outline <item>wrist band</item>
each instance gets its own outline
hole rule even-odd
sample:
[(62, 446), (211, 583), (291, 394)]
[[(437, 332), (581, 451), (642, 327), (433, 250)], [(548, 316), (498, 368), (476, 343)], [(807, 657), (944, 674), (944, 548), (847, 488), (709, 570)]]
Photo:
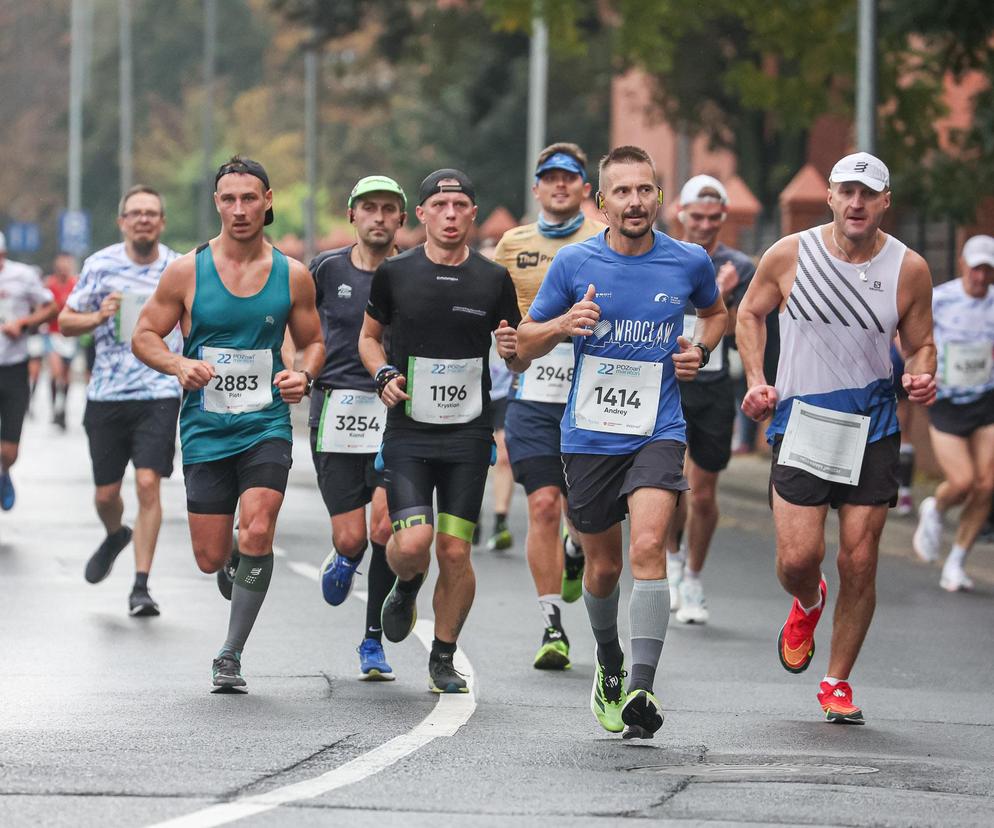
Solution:
[(376, 386), (378, 396), (382, 397), (383, 392), (388, 384), (393, 380), (404, 375), (394, 366), (387, 363), (377, 371), (374, 379)]

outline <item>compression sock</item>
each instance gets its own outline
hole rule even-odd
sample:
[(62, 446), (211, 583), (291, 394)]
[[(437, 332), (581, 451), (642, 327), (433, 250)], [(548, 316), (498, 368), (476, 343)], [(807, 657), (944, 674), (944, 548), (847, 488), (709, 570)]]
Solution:
[(234, 578), (232, 590), (228, 632), (222, 651), (240, 654), (252, 629), (265, 598), (271, 579), (275, 557), (272, 552), (262, 556), (250, 556), (242, 551)]
[(609, 672), (616, 673), (622, 668), (624, 656), (618, 636), (617, 623), (620, 588), (617, 584), (611, 594), (604, 598), (595, 597), (583, 586), (583, 596), (593, 634), (597, 643), (597, 659)]
[(561, 614), (563, 603), (560, 593), (542, 595), (538, 597), (539, 607), (545, 621), (545, 627), (553, 627), (559, 630), (562, 630)]
[(629, 691), (636, 689), (651, 691), (666, 634), (670, 612), (669, 588), (667, 579), (655, 580), (635, 580), (630, 602), (630, 619), (632, 662), (630, 673)]
[(371, 541), (372, 552), (367, 575), (367, 583), (366, 628), (365, 637), (380, 641), (382, 636), (381, 621), (382, 605), (396, 578), (390, 569), (386, 559), (385, 546)]

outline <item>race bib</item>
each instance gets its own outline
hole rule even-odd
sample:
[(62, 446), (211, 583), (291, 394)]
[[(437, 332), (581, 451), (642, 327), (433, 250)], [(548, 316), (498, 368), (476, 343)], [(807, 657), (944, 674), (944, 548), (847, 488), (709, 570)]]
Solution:
[(482, 414), (482, 382), (483, 360), (479, 358), (471, 359), (435, 359), (424, 357), (410, 357), (409, 361), (406, 391), (411, 398), (405, 404), (405, 411), (409, 417), (418, 422), (444, 425), (470, 422)]
[(321, 452), (375, 454), (381, 445), (387, 409), (374, 392), (366, 392), (338, 389), (326, 392), (316, 437), (316, 451)]
[[(722, 339), (711, 353), (709, 361), (707, 365), (699, 369), (699, 373), (708, 373), (721, 371), (724, 367), (724, 344)], [(683, 336), (693, 342), (695, 328), (698, 316), (690, 314), (685, 314)]]
[(650, 436), (655, 429), (663, 370), (661, 363), (609, 359), (583, 355), (580, 366), (580, 375), (575, 403), (575, 419), (577, 427), (588, 430), (638, 436)]
[(803, 469), (826, 481), (858, 485), (868, 434), (870, 420), (868, 416), (838, 412), (805, 403), (794, 399), (785, 434), (779, 449), (778, 464)]
[(223, 414), (240, 414), (266, 409), (273, 401), (273, 355), (270, 349), (242, 350), (207, 347), (200, 347), (200, 358), (214, 367), (215, 375), (202, 390), (201, 410)]
[(114, 319), (116, 342), (129, 344), (143, 306), (151, 294), (138, 293), (125, 290), (122, 294), (119, 307)]
[(569, 343), (560, 343), (548, 354), (532, 361), (531, 366), (518, 378), (517, 399), (548, 403), (566, 403), (572, 382), (574, 371), (574, 361), (573, 346)]
[(971, 343), (946, 343), (943, 349), (942, 372), (942, 385), (959, 388), (982, 386), (989, 382), (994, 364), (994, 345), (990, 342), (973, 342)]

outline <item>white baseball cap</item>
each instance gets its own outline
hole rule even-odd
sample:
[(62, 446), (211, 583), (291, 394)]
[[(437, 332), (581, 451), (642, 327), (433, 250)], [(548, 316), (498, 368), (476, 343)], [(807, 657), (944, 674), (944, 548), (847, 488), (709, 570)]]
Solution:
[(719, 180), (709, 175), (700, 174), (693, 177), (687, 181), (681, 190), (679, 200), (680, 207), (702, 200), (715, 200), (711, 195), (701, 197), (701, 191), (709, 189), (716, 191), (719, 195), (718, 201), (724, 206), (728, 203), (727, 191)]
[(829, 179), (830, 183), (851, 182), (855, 181), (865, 185), (876, 192), (880, 192), (889, 187), (890, 181), (888, 168), (881, 160), (866, 152), (858, 152), (846, 156), (838, 161), (832, 169)]
[(962, 250), (962, 256), (968, 267), (972, 268), (987, 265), (994, 267), (994, 237), (987, 235), (977, 235), (968, 239), (965, 243)]
[(6, 252), (7, 249), (5, 235), (0, 231), (0, 252)]

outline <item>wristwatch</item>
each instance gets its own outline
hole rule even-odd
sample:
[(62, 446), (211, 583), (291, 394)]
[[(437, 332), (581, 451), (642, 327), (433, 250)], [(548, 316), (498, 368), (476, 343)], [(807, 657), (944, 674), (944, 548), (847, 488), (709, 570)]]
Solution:
[(703, 342), (694, 342), (693, 346), (701, 350), (702, 360), (699, 368), (705, 367), (708, 363), (710, 359), (711, 351)]
[(310, 396), (315, 382), (314, 377), (306, 370), (301, 371), (303, 372), (307, 380), (304, 392), (304, 396)]

